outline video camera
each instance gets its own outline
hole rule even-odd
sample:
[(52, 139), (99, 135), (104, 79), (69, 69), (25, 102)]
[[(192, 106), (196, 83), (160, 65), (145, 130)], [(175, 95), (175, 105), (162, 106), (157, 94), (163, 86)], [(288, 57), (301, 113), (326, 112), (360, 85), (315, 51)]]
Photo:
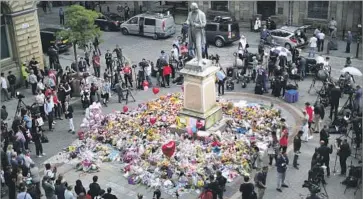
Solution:
[(209, 58), (211, 60), (216, 62), (214, 63), (219, 63), (220, 57), (217, 53), (216, 55), (210, 55)]
[(308, 190), (312, 193), (310, 194), (315, 194), (320, 192), (321, 190), (320, 186), (318, 186), (320, 185), (313, 182), (306, 180), (305, 180), (303, 185), (301, 186), (304, 188), (308, 188)]
[(16, 96), (19, 100), (25, 98), (25, 96), (19, 92), (16, 92)]

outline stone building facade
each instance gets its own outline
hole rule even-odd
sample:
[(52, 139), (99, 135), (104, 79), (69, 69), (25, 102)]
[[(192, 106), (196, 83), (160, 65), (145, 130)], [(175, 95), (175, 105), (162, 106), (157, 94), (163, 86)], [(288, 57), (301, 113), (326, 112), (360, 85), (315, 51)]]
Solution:
[[(283, 24), (287, 23), (295, 25), (327, 25), (328, 21), (333, 17), (335, 18), (338, 24), (338, 32), (344, 30), (349, 30), (358, 31), (357, 25), (362, 23), (362, 17), (363, 1), (196, 1), (200, 9), (206, 12), (209, 10), (225, 11), (230, 12), (239, 22), (248, 22), (258, 16), (265, 20), (268, 16), (272, 16), (278, 24)], [(180, 5), (188, 6), (191, 2), (182, 3), (179, 1), (163, 1), (162, 3), (171, 5), (176, 4), (177, 9)]]
[[(10, 70), (19, 77), (21, 77), (21, 71), (20, 67), (22, 62), (29, 62), (34, 56), (40, 64), (40, 68), (44, 68), (43, 59), (43, 54), (40, 36), (39, 23), (36, 5), (38, 1), (31, 0), (15, 1), (1, 1), (1, 58), (0, 63), (1, 67), (1, 71), (7, 75), (8, 71)], [(20, 82), (22, 78), (18, 78), (19, 82)]]

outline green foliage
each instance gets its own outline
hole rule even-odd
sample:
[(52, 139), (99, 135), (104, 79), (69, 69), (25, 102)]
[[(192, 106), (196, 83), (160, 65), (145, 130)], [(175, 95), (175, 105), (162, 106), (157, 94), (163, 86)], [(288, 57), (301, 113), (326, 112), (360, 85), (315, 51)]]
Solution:
[(88, 10), (81, 6), (77, 5), (72, 5), (66, 9), (65, 14), (65, 26), (64, 24), (66, 30), (59, 32), (59, 36), (63, 37), (67, 37), (69, 41), (81, 47), (85, 46), (89, 42), (93, 40), (96, 36), (100, 37), (101, 33), (100, 29), (95, 24), (95, 19), (97, 19), (99, 15), (96, 11)]

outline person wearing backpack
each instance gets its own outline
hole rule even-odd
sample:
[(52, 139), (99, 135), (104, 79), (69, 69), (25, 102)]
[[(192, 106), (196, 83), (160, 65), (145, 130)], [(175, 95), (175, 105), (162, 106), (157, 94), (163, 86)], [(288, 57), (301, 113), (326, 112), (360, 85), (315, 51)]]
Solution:
[(257, 188), (257, 199), (262, 199), (264, 195), (266, 188), (266, 181), (268, 169), (268, 166), (264, 166), (263, 168), (262, 166), (262, 171), (260, 171), (256, 174), (254, 179), (255, 183), (255, 185)]
[(217, 199), (218, 193), (222, 192), (221, 191), (218, 181), (216, 181), (213, 175), (210, 175), (209, 179), (210, 181), (211, 182), (207, 184), (203, 192), (202, 193), (199, 198), (202, 199)]
[(242, 199), (255, 199), (256, 197), (256, 193), (254, 191), (254, 187), (253, 183), (249, 182), (250, 178), (250, 177), (246, 175), (245, 177), (244, 175), (244, 181), (240, 186), (239, 190), (242, 194)]
[(227, 182), (227, 179), (223, 176), (222, 175), (221, 171), (218, 171), (216, 172), (217, 176), (216, 181), (218, 182), (220, 189), (219, 194), (218, 192), (218, 197), (219, 199), (223, 199), (223, 192), (225, 191), (225, 187)]

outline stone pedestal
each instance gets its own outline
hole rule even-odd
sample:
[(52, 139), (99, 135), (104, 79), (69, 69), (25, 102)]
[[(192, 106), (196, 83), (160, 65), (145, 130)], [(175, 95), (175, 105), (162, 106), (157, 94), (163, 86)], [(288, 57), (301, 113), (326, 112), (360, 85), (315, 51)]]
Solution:
[(220, 69), (212, 64), (211, 60), (203, 60), (203, 66), (198, 66), (196, 60), (191, 60), (193, 61), (188, 62), (184, 68), (180, 72), (184, 77), (184, 107), (180, 113), (179, 117), (184, 119), (185, 121), (189, 121), (192, 119), (193, 121), (200, 120), (204, 123), (204, 129), (208, 129), (221, 120), (222, 116), (222, 111), (221, 107), (217, 105), (216, 98), (215, 73)]

